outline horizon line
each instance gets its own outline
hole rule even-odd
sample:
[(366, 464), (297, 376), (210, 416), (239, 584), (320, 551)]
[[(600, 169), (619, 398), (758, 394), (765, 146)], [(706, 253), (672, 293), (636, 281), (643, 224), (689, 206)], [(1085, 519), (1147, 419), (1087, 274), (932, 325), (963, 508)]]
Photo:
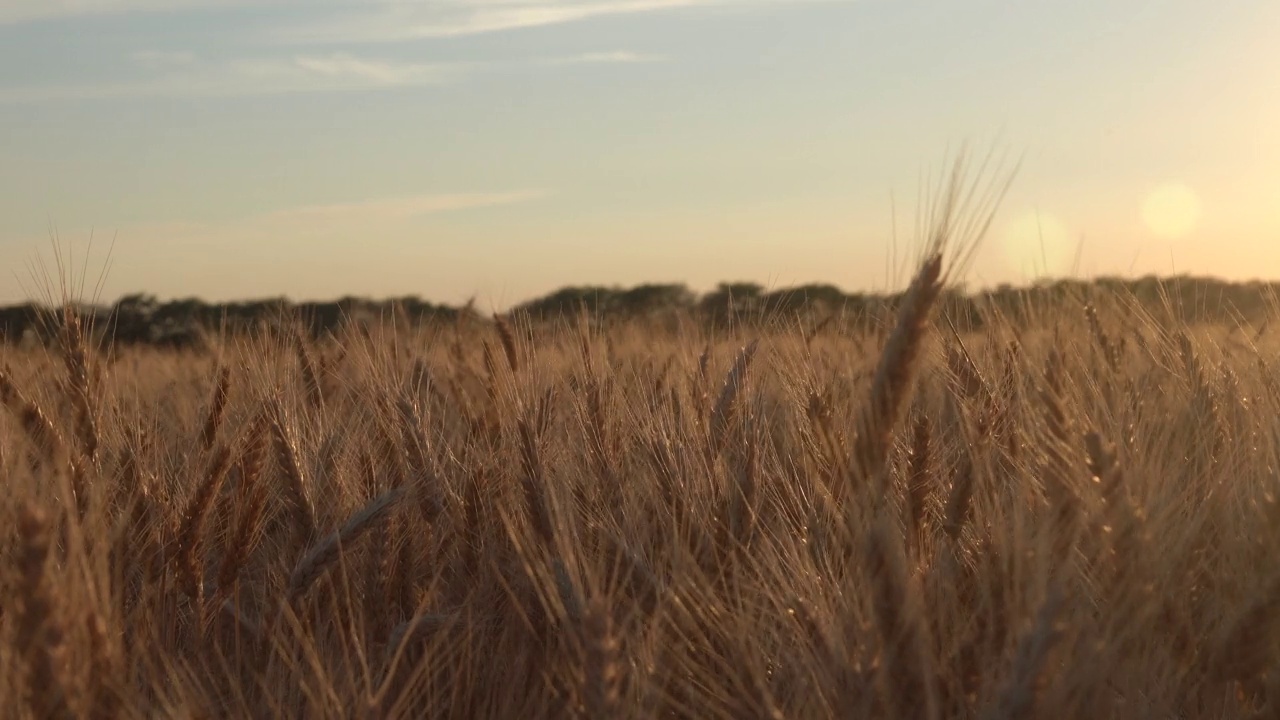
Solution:
[[(386, 304), (407, 300), (413, 300), (443, 308), (458, 309), (477, 304), (478, 293), (467, 301), (456, 304), (437, 300), (417, 294), (375, 295), (344, 294), (327, 298), (294, 298), (287, 294), (247, 296), (236, 299), (209, 299), (194, 295), (181, 296), (175, 295), (163, 296), (143, 291), (121, 293), (113, 302), (90, 301), (75, 299), (52, 304), (38, 298), (29, 297), (23, 300), (0, 303), (0, 311), (23, 307), (54, 308), (68, 304), (79, 307), (110, 308), (126, 299), (134, 297), (152, 298), (160, 305), (194, 301), (210, 306), (230, 306), (282, 302), (292, 305), (312, 305), (336, 304), (346, 301)], [(1255, 278), (1234, 280), (1219, 276), (1186, 272), (1176, 272), (1169, 274), (1150, 273), (1134, 276), (1115, 274), (1099, 274), (1087, 277), (1070, 276), (1044, 277), (1022, 282), (1001, 282), (976, 285), (963, 282), (949, 283), (943, 290), (969, 296), (1015, 291), (1031, 291), (1059, 284), (1094, 284), (1108, 281), (1126, 283), (1148, 281), (1165, 282), (1178, 280), (1213, 283), (1240, 287), (1280, 285), (1280, 276), (1272, 279)], [(679, 287), (688, 290), (698, 299), (707, 296), (726, 286), (757, 286), (762, 294), (777, 294), (821, 287), (832, 288), (849, 297), (887, 298), (902, 294), (906, 287), (893, 290), (849, 289), (832, 282), (814, 281), (778, 286), (747, 279), (721, 281), (705, 289), (696, 288), (685, 282), (648, 281), (634, 284), (580, 284), (564, 285), (510, 304), (498, 313), (506, 313), (567, 290), (584, 290), (624, 292), (645, 287)]]

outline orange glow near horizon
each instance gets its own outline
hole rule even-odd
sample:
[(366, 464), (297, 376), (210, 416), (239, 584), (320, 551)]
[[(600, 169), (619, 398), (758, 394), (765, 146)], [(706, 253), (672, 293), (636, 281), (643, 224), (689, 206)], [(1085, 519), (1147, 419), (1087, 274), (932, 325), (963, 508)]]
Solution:
[(1174, 182), (1160, 185), (1149, 193), (1143, 203), (1141, 214), (1144, 225), (1155, 237), (1165, 240), (1181, 240), (1195, 232), (1199, 226), (1203, 213), (1202, 203), (1196, 192), (1185, 184)]
[(1068, 272), (1073, 253), (1074, 242), (1071, 233), (1065, 223), (1053, 214), (1034, 210), (1013, 214), (996, 239), (1001, 246), (1003, 259), (1011, 271), (1026, 279), (1038, 277), (1059, 275)]
[[(324, 3), (122, 0), (11, 2), (0, 12), (0, 305), (24, 300), (34, 284), (25, 269), (57, 239), (76, 248), (95, 238), (90, 268), (110, 261), (102, 297), (135, 293), (224, 300), (285, 295), (298, 299), (415, 294), (446, 303), (477, 297), (498, 307), (576, 284), (627, 285), (675, 281), (705, 290), (724, 280), (776, 286), (828, 281), (852, 291), (902, 287), (906, 263), (927, 239), (913, 236), (912, 214), (958, 146), (1022, 161), (998, 213), (960, 281), (972, 287), (1074, 276), (1188, 273), (1229, 279), (1280, 278), (1280, 84), (1275, 73), (1280, 1), (1244, 0), (1211, 8), (1189, 0), (1141, 4), (1087, 0), (1053, 3), (864, 2), (860, 0), (339, 0)], [(432, 31), (408, 38), (407, 25)]]

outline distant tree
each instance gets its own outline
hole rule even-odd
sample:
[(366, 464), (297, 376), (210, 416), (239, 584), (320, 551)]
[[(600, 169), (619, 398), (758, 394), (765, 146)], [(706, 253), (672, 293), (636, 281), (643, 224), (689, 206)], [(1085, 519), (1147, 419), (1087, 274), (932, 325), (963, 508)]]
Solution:
[[(814, 323), (836, 318), (847, 329), (879, 335), (891, 325), (901, 296), (847, 294), (831, 284), (812, 284), (770, 291), (753, 282), (729, 282), (700, 297), (683, 284), (643, 284), (628, 289), (600, 286), (567, 287), (523, 303), (512, 311), (535, 320), (551, 320), (587, 313), (595, 319), (618, 318), (641, 321), (651, 328), (678, 328), (689, 320), (700, 320), (716, 327), (764, 322), (805, 313)], [(986, 291), (970, 292), (961, 286), (947, 289), (939, 300), (942, 315), (962, 331), (977, 329), (997, 315), (1019, 325), (1060, 314), (1080, 313), (1083, 304), (1112, 305), (1117, 297), (1143, 308), (1147, 321), (1161, 325), (1209, 322), (1259, 326), (1269, 317), (1280, 312), (1280, 282), (1233, 283), (1214, 278), (1145, 276), (1140, 278), (1042, 279), (1025, 288), (1002, 284)], [(299, 325), (317, 337), (349, 323), (396, 322), (408, 328), (439, 321), (457, 323), (480, 317), (472, 303), (459, 307), (435, 304), (410, 295), (383, 301), (348, 296), (332, 302), (291, 303), (282, 297), (212, 305), (192, 297), (160, 303), (154, 295), (128, 294), (107, 308), (78, 307), (90, 320), (96, 337), (112, 343), (198, 347), (207, 333), (242, 333), (259, 329), (291, 331)], [(13, 344), (27, 337), (48, 341), (47, 325), (55, 323), (59, 310), (29, 304), (0, 308), (0, 343)]]
[(154, 295), (133, 294), (122, 297), (110, 308), (110, 324), (106, 331), (109, 338), (124, 344), (141, 344), (150, 343), (154, 340), (153, 331), (156, 313), (161, 305)]
[(764, 289), (760, 284), (748, 282), (733, 282), (731, 283), (720, 283), (714, 291), (705, 295), (699, 303), (699, 307), (708, 321), (717, 326), (741, 323), (754, 316), (760, 309), (759, 301)]
[(304, 327), (313, 339), (321, 338), (327, 333), (336, 332), (345, 314), (344, 309), (339, 302), (310, 302), (296, 305), (294, 311)]
[(15, 344), (21, 342), (28, 332), (33, 332), (37, 331), (41, 310), (38, 306), (29, 303), (4, 308), (0, 308), (0, 343), (10, 343)]
[(646, 315), (661, 311), (684, 310), (692, 307), (696, 300), (695, 294), (684, 284), (643, 284), (618, 293), (616, 300), (619, 310), (628, 315)]
[(811, 313), (828, 314), (844, 308), (850, 299), (844, 292), (834, 285), (826, 284), (810, 284), (796, 287), (777, 290), (764, 294), (760, 298), (760, 304), (766, 313), (787, 316), (802, 313)]
[(575, 315), (584, 311), (592, 315), (608, 313), (615, 308), (620, 291), (616, 289), (599, 286), (564, 287), (551, 294), (517, 305), (512, 313), (528, 315), (538, 319), (549, 319), (558, 317)]

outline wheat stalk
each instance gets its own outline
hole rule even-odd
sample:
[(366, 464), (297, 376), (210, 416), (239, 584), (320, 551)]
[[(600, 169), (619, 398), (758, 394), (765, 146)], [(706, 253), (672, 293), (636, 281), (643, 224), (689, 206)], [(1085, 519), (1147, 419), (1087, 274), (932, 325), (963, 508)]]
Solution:
[(211, 449), (216, 441), (219, 429), (221, 427), (228, 398), (230, 379), (230, 367), (222, 366), (217, 373), (217, 378), (211, 396), (201, 434), (201, 440), (205, 449)]
[(623, 674), (620, 658), (620, 644), (616, 635), (611, 611), (602, 598), (596, 596), (588, 603), (582, 625), (583, 644), (585, 648), (582, 694), (586, 718), (604, 720), (623, 717), (621, 694)]
[(314, 583), (339, 557), (344, 547), (349, 548), (368, 532), (386, 519), (406, 493), (405, 488), (395, 488), (379, 496), (348, 518), (342, 527), (326, 536), (308, 550), (299, 561), (290, 576), (287, 593), (290, 601), (297, 602)]
[(917, 602), (910, 587), (897, 536), (883, 518), (876, 522), (869, 536), (867, 556), (867, 571), (873, 587), (873, 611), (883, 648), (882, 671), (882, 698), (894, 718), (938, 718), (938, 713), (931, 667), (926, 652), (926, 637)]
[(858, 482), (874, 486), (876, 497), (882, 497), (888, 480), (884, 466), (892, 440), (893, 431), (908, 400), (921, 348), (934, 304), (942, 288), (942, 255), (935, 254), (924, 262), (903, 298), (895, 328), (887, 340), (874, 375), (869, 399), (859, 419), (858, 432), (853, 451), (853, 464)]
[(45, 512), (34, 505), (26, 504), (21, 509), (18, 518), (20, 583), (17, 596), (20, 602), (16, 626), (15, 649), (27, 666), (26, 698), (35, 716), (41, 718), (70, 718), (65, 684), (67, 680), (65, 632), (55, 613), (54, 586), (50, 580), (48, 570), (51, 548), (50, 523)]
[(303, 472), (297, 444), (287, 424), (282, 407), (277, 400), (274, 406), (271, 421), (271, 427), (280, 466), (284, 473), (285, 485), (290, 499), (295, 527), (303, 542), (308, 542), (316, 533), (315, 513), (310, 496), (307, 479)]
[(986, 715), (992, 720), (1029, 720), (1037, 716), (1035, 712), (1039, 693), (1047, 668), (1050, 653), (1060, 640), (1063, 634), (1060, 617), (1065, 600), (1061, 592), (1055, 587), (1051, 588), (1038, 613), (1034, 625), (1019, 643), (1014, 658), (1013, 672), (1002, 690), (997, 708)]

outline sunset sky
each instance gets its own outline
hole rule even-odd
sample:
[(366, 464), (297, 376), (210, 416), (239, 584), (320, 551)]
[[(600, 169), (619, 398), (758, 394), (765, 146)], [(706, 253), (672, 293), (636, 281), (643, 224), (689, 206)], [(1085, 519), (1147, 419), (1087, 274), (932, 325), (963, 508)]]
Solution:
[(498, 308), (565, 285), (682, 282), (703, 290), (722, 280), (753, 280), (772, 287), (827, 281), (849, 289), (891, 289), (905, 277), (892, 260), (910, 256), (921, 175), (938, 170), (961, 143), (1000, 148), (1022, 164), (990, 235), (965, 279), (973, 286), (1062, 275), (1196, 273), (1237, 279), (1280, 277), (1280, 1), (1259, 0), (586, 0), (0, 0), (0, 303), (19, 301), (39, 288), (31, 269), (52, 258), (53, 238), (96, 278), (114, 241), (102, 299), (137, 291), (214, 300), (286, 295), (295, 299), (405, 295)]

